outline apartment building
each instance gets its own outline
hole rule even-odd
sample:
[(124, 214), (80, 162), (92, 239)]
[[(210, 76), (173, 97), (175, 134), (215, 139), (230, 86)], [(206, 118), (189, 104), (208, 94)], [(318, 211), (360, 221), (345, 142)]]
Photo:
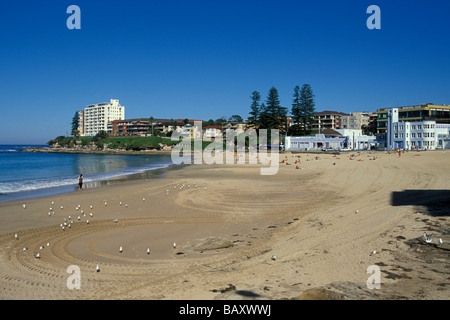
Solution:
[(340, 129), (342, 128), (341, 121), (341, 117), (345, 116), (349, 116), (348, 114), (336, 111), (323, 111), (319, 112), (315, 112), (313, 116), (313, 121), (312, 128), (313, 130), (317, 130), (319, 133), (323, 130), (328, 129)]
[(117, 120), (121, 120), (125, 118), (125, 107), (120, 105), (118, 99), (110, 99), (110, 103), (102, 103), (90, 105), (82, 110), (78, 111), (79, 119), (79, 128), (80, 136), (92, 136), (96, 135), (99, 131), (108, 131), (108, 123)]
[[(450, 105), (436, 105), (429, 103), (427, 104), (422, 104), (414, 106), (407, 106), (396, 108), (394, 108), (398, 110), (398, 121), (422, 121), (429, 120), (434, 121), (437, 123), (450, 123)], [(393, 108), (383, 108), (377, 110), (377, 133), (387, 132), (389, 111)]]

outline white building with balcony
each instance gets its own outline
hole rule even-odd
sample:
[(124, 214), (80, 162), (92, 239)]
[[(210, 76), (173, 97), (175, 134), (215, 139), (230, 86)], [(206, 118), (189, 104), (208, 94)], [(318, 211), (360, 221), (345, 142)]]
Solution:
[(80, 136), (95, 136), (99, 131), (108, 131), (108, 123), (115, 120), (124, 120), (125, 116), (125, 107), (120, 105), (118, 99), (110, 99), (110, 103), (101, 103), (87, 106), (84, 110), (80, 110), (78, 113), (79, 117), (79, 130)]

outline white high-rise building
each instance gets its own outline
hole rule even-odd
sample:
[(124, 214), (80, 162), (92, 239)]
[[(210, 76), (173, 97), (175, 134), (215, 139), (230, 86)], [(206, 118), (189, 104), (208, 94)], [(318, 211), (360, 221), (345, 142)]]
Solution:
[(84, 110), (80, 110), (78, 113), (79, 117), (79, 130), (80, 136), (95, 136), (99, 131), (108, 131), (108, 123), (114, 120), (124, 120), (125, 116), (125, 107), (120, 105), (118, 99), (110, 99), (110, 103), (101, 103), (87, 106)]

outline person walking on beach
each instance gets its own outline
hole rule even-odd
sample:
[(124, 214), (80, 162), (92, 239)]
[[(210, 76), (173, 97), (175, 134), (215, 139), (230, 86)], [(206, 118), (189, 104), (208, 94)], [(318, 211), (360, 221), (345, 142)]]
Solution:
[(78, 179), (79, 189), (80, 191), (84, 189), (82, 187), (83, 185), (83, 176), (81, 173)]

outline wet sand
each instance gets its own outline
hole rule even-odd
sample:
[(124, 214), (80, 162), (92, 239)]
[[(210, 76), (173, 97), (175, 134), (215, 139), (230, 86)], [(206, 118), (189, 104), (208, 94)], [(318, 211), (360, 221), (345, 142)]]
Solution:
[[(258, 165), (192, 165), (179, 170), (170, 170), (162, 178), (133, 181), (77, 192), (28, 200), (0, 203), (0, 299), (207, 299), (450, 299), (448, 272), (449, 213), (448, 206), (450, 173), (448, 169), (450, 153), (442, 151), (397, 154), (384, 152), (333, 154), (280, 154), (279, 174), (261, 177)], [(71, 265), (79, 266), (81, 274), (81, 289), (67, 288), (67, 268)], [(366, 282), (369, 276), (367, 267), (377, 265), (381, 271), (380, 289), (367, 289)], [(432, 235), (433, 243), (421, 241), (424, 231)], [(66, 223), (64, 232), (60, 225)]]

